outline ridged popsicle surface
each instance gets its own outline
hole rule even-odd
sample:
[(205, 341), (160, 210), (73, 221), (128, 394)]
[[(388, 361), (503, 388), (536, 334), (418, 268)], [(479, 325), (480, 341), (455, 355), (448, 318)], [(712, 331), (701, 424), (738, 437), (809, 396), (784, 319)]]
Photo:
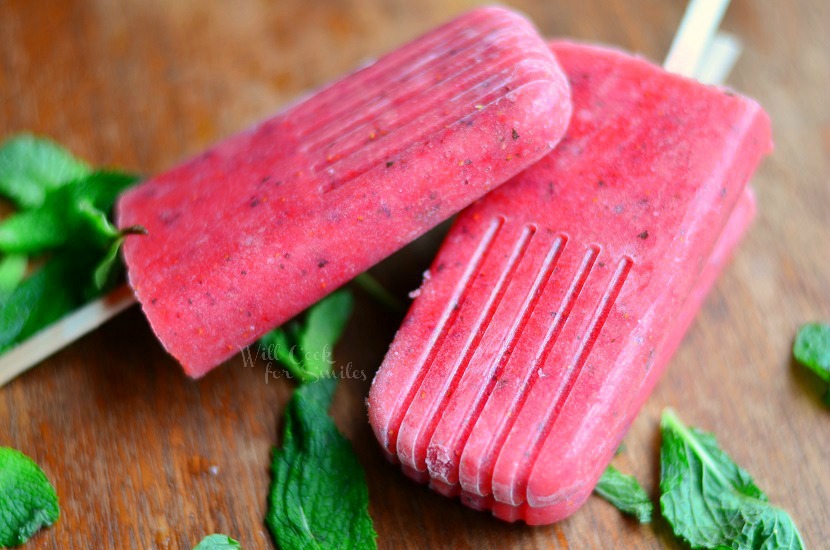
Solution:
[[(374, 382), (369, 399), (370, 422), (390, 459), (400, 462), (408, 475), (505, 519), (547, 524), (569, 515), (588, 497), (647, 393), (675, 349), (723, 261), (748, 223), (745, 207), (735, 209), (752, 173), (770, 146), (769, 118), (754, 101), (665, 72), (655, 65), (620, 52), (584, 45), (557, 43), (552, 47), (571, 81), (574, 109), (568, 133), (552, 154), (464, 211), (451, 229)], [(718, 237), (726, 234), (717, 254), (712, 255)], [(723, 231), (734, 211), (737, 218)]]
[(504, 8), (484, 8), (473, 11), (407, 45), (256, 126), (128, 192), (118, 203), (119, 226), (143, 225), (149, 235), (128, 238), (123, 249), (130, 282), (158, 338), (191, 376), (198, 376), (516, 174), (549, 152), (565, 131), (571, 110), (567, 81), (546, 44), (527, 20)]

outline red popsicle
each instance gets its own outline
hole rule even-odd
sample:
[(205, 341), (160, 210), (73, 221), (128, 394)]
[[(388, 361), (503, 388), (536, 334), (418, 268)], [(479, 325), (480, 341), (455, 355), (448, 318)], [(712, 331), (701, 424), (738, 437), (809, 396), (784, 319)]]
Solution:
[(761, 157), (770, 150), (769, 118), (754, 101), (667, 72), (643, 60), (616, 51), (560, 42), (553, 48), (571, 81), (574, 109), (570, 129), (554, 153), (461, 213), (446, 239), (373, 384), (369, 400), (370, 421), (384, 449), (410, 475), (449, 495), (461, 492), (464, 501), (475, 508), (491, 508), (498, 517), (535, 524), (556, 521), (572, 513), (587, 498), (621, 440), (633, 416), (682, 336), (717, 270), (701, 271), (709, 258), (718, 266), (713, 246), (722, 234), (725, 249), (734, 244), (748, 220), (740, 208), (729, 232), (723, 231)]
[(563, 135), (571, 112), (567, 82), (550, 51), (527, 20), (502, 8), (483, 8), (468, 13), (336, 83), (248, 131), (228, 139), (204, 153), (128, 192), (118, 203), (119, 226), (144, 225), (149, 235), (127, 239), (124, 248), (129, 280), (158, 338), (191, 376), (199, 376), (239, 350), (544, 156)]

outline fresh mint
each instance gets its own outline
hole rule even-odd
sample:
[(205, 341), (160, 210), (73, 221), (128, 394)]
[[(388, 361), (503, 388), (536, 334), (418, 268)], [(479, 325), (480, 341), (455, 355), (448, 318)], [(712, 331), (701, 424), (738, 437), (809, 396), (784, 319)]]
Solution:
[[(12, 347), (110, 288), (122, 272), (118, 250), (125, 234), (144, 231), (139, 227), (118, 231), (109, 218), (118, 195), (137, 182), (136, 176), (112, 171), (94, 171), (53, 142), (26, 134), (11, 138), (0, 147), (0, 194), (18, 205), (19, 210), (0, 222), (0, 352)], [(27, 276), (28, 265), (38, 266)]]
[(110, 221), (108, 217), (117, 195), (137, 182), (136, 176), (111, 172), (98, 172), (67, 184), (49, 194), (39, 207), (18, 212), (0, 223), (0, 251), (9, 254), (40, 254), (60, 247), (108, 249), (111, 243), (122, 235)]
[(328, 296), (310, 308), (300, 317), (266, 334), (260, 341), (260, 345), (282, 364), (289, 373), (304, 383), (316, 381), (327, 374), (331, 369), (332, 362), (331, 355), (333, 348), (341, 336), (352, 311), (353, 299), (349, 291), (341, 290)]
[(297, 388), (286, 410), (282, 447), (273, 451), (272, 478), (266, 524), (281, 549), (374, 548), (376, 535), (368, 509), (368, 491), (363, 470), (348, 440), (341, 435), (328, 413), (337, 379), (323, 379)]
[(227, 535), (217, 534), (213, 534), (204, 538), (193, 550), (241, 550), (240, 543)]
[(92, 268), (94, 260), (88, 257), (65, 255), (59, 255), (50, 259), (46, 264), (25, 280), (11, 293), (0, 295), (0, 352), (12, 347), (83, 304), (87, 296), (87, 275)]
[(91, 169), (82, 161), (74, 157), (65, 149), (53, 141), (27, 134), (22, 134), (9, 139), (0, 146), (0, 195), (7, 197), (21, 209), (29, 209), (39, 207), (44, 201), (48, 193), (69, 182), (87, 176)]
[[(794, 343), (793, 354), (798, 362), (811, 370), (822, 379), (825, 383), (830, 384), (830, 324), (810, 323), (802, 326), (799, 330)], [(830, 406), (830, 387), (828, 387), (824, 397), (825, 403)]]
[(60, 514), (57, 493), (40, 467), (28, 457), (19, 451), (6, 447), (0, 447), (0, 547), (10, 547), (23, 544), (42, 528), (50, 526), (58, 520)]
[(98, 261), (94, 269), (92, 280), (95, 288), (101, 290), (110, 287), (114, 279), (121, 274), (120, 266), (121, 268), (120, 260), (118, 253), (123, 242), (124, 237), (120, 236), (112, 242), (102, 258)]
[(652, 517), (653, 505), (645, 491), (634, 476), (624, 474), (613, 466), (608, 466), (593, 491), (624, 513), (633, 516), (641, 523), (649, 523)]
[(12, 254), (0, 258), (0, 295), (12, 291), (18, 286), (25, 276), (28, 263), (27, 257), (23, 255)]
[(662, 436), (661, 457), (660, 501), (662, 513), (676, 534), (694, 548), (769, 549), (803, 549), (804, 545), (800, 535), (791, 518), (786, 512), (769, 504), (767, 497), (755, 484), (749, 474), (735, 464), (720, 448), (711, 434), (684, 425), (672, 410), (668, 409), (662, 414), (661, 425)]

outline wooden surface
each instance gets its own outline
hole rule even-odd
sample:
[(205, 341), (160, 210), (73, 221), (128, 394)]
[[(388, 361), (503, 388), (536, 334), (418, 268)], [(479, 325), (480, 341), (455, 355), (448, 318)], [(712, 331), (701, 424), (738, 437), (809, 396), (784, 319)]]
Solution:
[[(743, 38), (746, 49), (729, 83), (760, 100), (772, 116), (777, 148), (755, 177), (761, 214), (730, 268), (721, 279), (664, 378), (626, 438), (626, 449), (614, 463), (637, 476), (655, 496), (657, 479), (658, 417), (664, 406), (673, 406), (685, 421), (715, 432), (728, 452), (753, 475), (772, 501), (790, 511), (810, 548), (827, 547), (830, 530), (830, 413), (819, 404), (820, 384), (790, 361), (790, 346), (797, 326), (805, 321), (830, 318), (830, 81), (830, 4), (826, 1), (734, 0), (723, 26)], [(0, 0), (0, 137), (24, 130), (50, 135), (95, 164), (115, 165), (146, 173), (156, 172), (269, 114), (294, 97), (391, 48), (471, 6), (473, 2), (251, 0), (232, 2), (196, 0), (64, 1)], [(0, 444), (17, 448), (37, 459), (57, 486), (63, 511), (58, 525), (34, 538), (29, 548), (189, 548), (208, 533), (223, 532), (238, 538), (245, 548), (269, 548), (272, 543), (263, 525), (271, 446), (277, 442), (279, 421), (292, 387), (283, 380), (266, 380), (263, 367), (245, 368), (239, 356), (198, 383), (187, 380), (154, 339), (139, 311), (135, 308), (0, 390)], [(593, 497), (572, 519), (544, 529), (505, 524), (411, 483), (383, 460), (366, 421), (364, 401), (370, 382), (350, 380), (340, 386), (333, 409), (338, 423), (354, 443), (368, 474), (372, 511), (381, 547), (534, 548), (676, 548), (663, 520), (641, 528), (607, 504)], [(527, 0), (517, 4), (548, 34), (604, 41), (662, 60), (685, 5), (682, 1)], [(359, 294), (358, 307), (335, 358), (372, 378), (399, 320)], [(377, 268), (377, 275), (401, 296), (416, 286), (439, 240), (433, 233)]]

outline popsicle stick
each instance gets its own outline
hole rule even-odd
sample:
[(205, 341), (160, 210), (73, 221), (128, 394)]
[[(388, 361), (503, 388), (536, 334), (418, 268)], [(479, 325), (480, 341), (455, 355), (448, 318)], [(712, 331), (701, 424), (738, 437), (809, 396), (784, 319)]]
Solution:
[(127, 285), (123, 285), (105, 296), (89, 303), (42, 330), (20, 344), (0, 356), (0, 388), (9, 381), (38, 363), (42, 360), (100, 326), (102, 324), (135, 303), (135, 298), (131, 290)]
[(732, 35), (725, 33), (717, 33), (705, 54), (702, 62), (694, 76), (702, 83), (707, 84), (721, 84), (725, 81), (735, 64), (742, 50), (742, 44), (738, 38)]
[(664, 68), (669, 71), (687, 76), (695, 75), (702, 62), (708, 48), (727, 8), (730, 0), (692, 0), (689, 4), (676, 34), (669, 52), (664, 63)]

